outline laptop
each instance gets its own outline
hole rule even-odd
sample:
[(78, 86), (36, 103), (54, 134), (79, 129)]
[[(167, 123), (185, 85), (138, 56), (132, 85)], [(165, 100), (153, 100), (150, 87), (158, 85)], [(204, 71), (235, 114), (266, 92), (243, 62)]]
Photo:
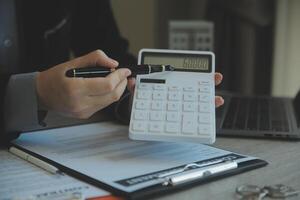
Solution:
[(300, 139), (300, 90), (295, 98), (265, 97), (267, 96), (243, 96), (236, 94), (232, 94), (223, 92), (219, 92), (219, 95), (223, 96), (225, 102), (224, 106), (218, 108), (216, 113), (217, 133), (218, 136), (231, 136), (254, 137), (288, 139)]

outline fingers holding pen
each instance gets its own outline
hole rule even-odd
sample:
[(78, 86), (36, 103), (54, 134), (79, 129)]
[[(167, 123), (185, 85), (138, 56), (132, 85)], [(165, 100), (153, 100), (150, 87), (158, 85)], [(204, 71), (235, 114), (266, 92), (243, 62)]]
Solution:
[[(97, 110), (99, 110), (105, 107), (114, 102), (117, 102), (121, 97), (124, 92), (125, 89), (127, 84), (127, 79), (124, 79), (117, 85), (113, 91), (107, 94), (100, 97), (101, 96), (95, 96), (91, 97), (91, 101)], [(102, 102), (100, 104), (99, 102), (99, 98), (101, 98)]]
[[(72, 94), (68, 110), (69, 115), (80, 119), (84, 119), (88, 118), (92, 115), (97, 111), (102, 109), (114, 102), (118, 101), (122, 95), (126, 87), (127, 83), (127, 73), (121, 71), (116, 71), (112, 73), (110, 77), (101, 78), (83, 79), (80, 80), (86, 81), (86, 79), (88, 83), (84, 82), (85, 86), (80, 88), (80, 84), (76, 84), (78, 88), (84, 92), (82, 93)], [(95, 85), (99, 83), (101, 85)], [(93, 79), (93, 81), (89, 81)], [(105, 82), (109, 82), (108, 84)]]
[[(79, 118), (86, 118), (92, 115), (92, 114), (114, 102), (123, 94), (127, 84), (127, 78), (132, 72), (128, 69), (117, 69), (118, 63), (118, 62), (110, 58), (102, 51), (97, 50), (88, 54), (55, 66), (47, 70), (38, 73), (36, 80), (36, 87), (38, 99), (41, 104), (48, 109), (55, 111), (64, 115)], [(104, 66), (107, 68), (116, 69), (106, 77), (88, 78), (79, 78), (81, 77), (71, 78), (66, 76), (66, 72), (75, 68), (86, 68), (90, 66)]]
[(127, 79), (124, 79), (115, 87), (113, 91), (104, 95), (102, 95), (86, 96), (81, 98), (80, 101), (81, 102), (74, 106), (72, 110), (70, 110), (69, 115), (80, 119), (86, 119), (90, 117), (97, 111), (102, 109), (106, 107), (112, 103), (118, 101), (121, 97), (126, 87), (127, 83)]
[(130, 77), (131, 72), (129, 69), (123, 68), (122, 69), (118, 69), (113, 72), (112, 73), (105, 77), (91, 78), (81, 78), (82, 83), (83, 82), (85, 90), (85, 94), (87, 95), (94, 96), (107, 94), (113, 91), (119, 84), (121, 82), (126, 79), (129, 75)]

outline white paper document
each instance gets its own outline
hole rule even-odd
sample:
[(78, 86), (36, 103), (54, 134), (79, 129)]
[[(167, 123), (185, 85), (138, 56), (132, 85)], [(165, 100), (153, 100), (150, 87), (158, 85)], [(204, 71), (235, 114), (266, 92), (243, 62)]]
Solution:
[[(44, 199), (42, 200), (58, 199), (57, 197), (69, 197), (73, 193), (81, 193), (83, 197), (91, 197), (106, 196), (110, 194), (108, 192), (95, 187), (78, 180), (72, 177), (65, 175), (54, 175), (39, 168), (19, 158), (5, 150), (0, 150), (0, 200), (13, 200), (20, 199), (24, 200), (29, 199)], [(69, 198), (62, 198), (67, 199)]]
[(193, 162), (204, 161), (227, 157), (234, 158), (237, 162), (246, 160), (252, 158), (205, 145), (190, 143), (149, 142), (128, 140), (128, 127), (109, 122), (97, 123), (49, 130), (22, 134), (20, 138), (14, 141), (15, 144), (38, 154), (67, 167), (120, 190), (127, 192), (133, 192), (138, 190), (161, 182), (158, 175)]

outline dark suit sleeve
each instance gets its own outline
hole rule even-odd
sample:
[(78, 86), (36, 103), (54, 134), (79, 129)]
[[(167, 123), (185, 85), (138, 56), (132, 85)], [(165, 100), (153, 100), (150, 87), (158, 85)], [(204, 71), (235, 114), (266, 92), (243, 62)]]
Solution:
[[(5, 111), (5, 102), (4, 104), (5, 99), (6, 89), (10, 76), (9, 74), (5, 73), (0, 73), (0, 145), (7, 144), (5, 143), (14, 137), (15, 136), (11, 135), (8, 137), (5, 133), (5, 122), (4, 117)], [(9, 138), (10, 137), (12, 138)]]
[[(126, 39), (122, 38), (119, 31), (111, 9), (110, 1), (106, 0), (95, 0), (85, 1), (82, 0), (74, 2), (71, 12), (72, 17), (71, 34), (72, 35), (71, 42), (72, 49), (77, 57), (79, 56), (95, 50), (100, 49), (105, 52), (108, 56), (117, 60), (121, 65), (132, 64), (136, 64), (137, 62), (135, 57), (128, 53), (128, 42)], [(126, 91), (121, 98), (122, 101), (112, 105), (105, 109), (106, 113), (110, 114), (114, 113), (117, 118), (123, 122), (128, 123), (130, 114), (128, 109), (129, 99), (128, 91)]]
[(107, 55), (117, 60), (122, 64), (136, 64), (136, 60), (135, 57), (128, 53), (128, 41), (121, 37), (114, 18), (109, 0), (91, 0), (87, 1), (81, 0), (75, 2), (74, 3), (71, 12), (72, 17), (71, 34), (72, 35), (71, 44), (73, 50), (76, 56), (82, 55), (90, 52), (94, 50), (99, 49), (103, 50)]
[(9, 76), (9, 81), (7, 76), (5, 76), (6, 81), (1, 83), (1, 87), (3, 87), (1, 91), (2, 95), (1, 102), (1, 130), (0, 137), (1, 143), (9, 141), (17, 137), (21, 132), (39, 129), (42, 128), (39, 122), (38, 109), (38, 102), (36, 94), (36, 90), (35, 81), (36, 73), (25, 73), (21, 74), (16, 74)]

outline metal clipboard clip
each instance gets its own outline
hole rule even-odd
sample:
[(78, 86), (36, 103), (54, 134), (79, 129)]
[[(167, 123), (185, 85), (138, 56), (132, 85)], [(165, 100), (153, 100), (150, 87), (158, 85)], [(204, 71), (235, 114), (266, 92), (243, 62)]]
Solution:
[[(203, 164), (192, 163), (187, 165), (181, 169), (176, 170), (159, 175), (158, 178), (163, 179), (162, 185), (165, 186), (173, 186), (188, 182), (211, 175), (222, 172), (237, 168), (238, 166), (237, 162), (232, 160), (225, 159), (221, 159), (219, 160), (215, 160), (215, 161)], [(195, 169), (190, 169), (193, 168)]]

